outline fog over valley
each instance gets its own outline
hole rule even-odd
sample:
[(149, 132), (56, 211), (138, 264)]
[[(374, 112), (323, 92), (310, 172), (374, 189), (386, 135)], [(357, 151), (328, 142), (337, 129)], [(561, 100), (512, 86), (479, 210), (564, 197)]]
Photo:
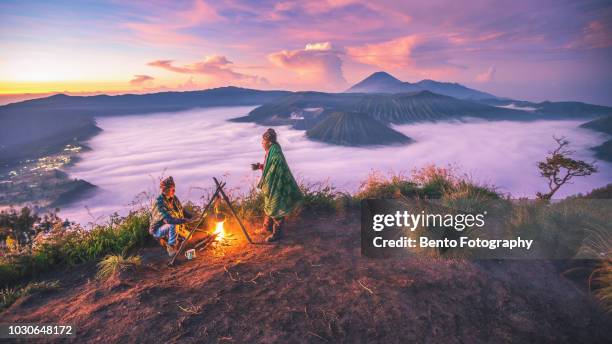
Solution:
[[(92, 196), (69, 206), (61, 211), (62, 215), (83, 223), (108, 215), (131, 204), (142, 192), (157, 193), (157, 179), (163, 174), (173, 176), (177, 183), (177, 194), (183, 200), (198, 201), (213, 185), (212, 176), (221, 177), (228, 182), (228, 187), (237, 193), (246, 192), (258, 180), (259, 172), (250, 171), (250, 163), (263, 162), (264, 153), (261, 147), (261, 135), (267, 127), (249, 123), (233, 123), (226, 120), (247, 114), (253, 107), (228, 107), (189, 110), (181, 112), (98, 118), (98, 125), (104, 130), (88, 143), (92, 150), (82, 154), (82, 160), (67, 170), (71, 177), (84, 179), (98, 186), (99, 190)], [(542, 191), (546, 186), (545, 180), (539, 176), (536, 165), (555, 145), (552, 136), (565, 136), (570, 140), (578, 158), (592, 160), (592, 152), (587, 149), (604, 141), (604, 135), (578, 127), (582, 121), (492, 122), (474, 119), (463, 121), (425, 122), (412, 125), (395, 126), (394, 129), (417, 141), (407, 145), (363, 148), (338, 146), (312, 141), (305, 137), (305, 132), (292, 129), (287, 126), (276, 127), (286, 157), (297, 179), (309, 183), (329, 181), (341, 191), (356, 191), (363, 180), (374, 170), (384, 174), (402, 172), (407, 173), (432, 163), (441, 166), (451, 165), (478, 182), (496, 185), (502, 191), (516, 197), (534, 197), (536, 191)], [(562, 188), (557, 196), (562, 197), (605, 185), (612, 175), (612, 165), (598, 160), (600, 172), (590, 177), (576, 179), (575, 183)]]

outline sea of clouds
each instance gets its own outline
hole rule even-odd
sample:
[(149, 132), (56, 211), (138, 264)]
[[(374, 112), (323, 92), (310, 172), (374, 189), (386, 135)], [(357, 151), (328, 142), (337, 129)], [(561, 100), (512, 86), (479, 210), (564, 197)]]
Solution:
[[(61, 211), (60, 215), (83, 223), (98, 221), (115, 212), (125, 214), (133, 203), (146, 204), (147, 198), (157, 193), (158, 177), (172, 175), (177, 183), (177, 194), (181, 199), (201, 202), (200, 198), (209, 194), (213, 186), (212, 176), (226, 180), (233, 193), (246, 192), (258, 179), (260, 172), (251, 172), (250, 163), (263, 162), (264, 154), (261, 145), (261, 135), (266, 128), (255, 124), (227, 122), (227, 119), (244, 115), (254, 107), (197, 109), (175, 113), (166, 113), (98, 118), (98, 125), (104, 130), (87, 144), (93, 149), (83, 154), (81, 161), (67, 170), (71, 177), (84, 179), (98, 186), (99, 190), (92, 196), (69, 206)], [(547, 121), (525, 122), (468, 120), (395, 126), (395, 129), (416, 140), (413, 144), (400, 146), (360, 148), (338, 146), (312, 141), (305, 137), (305, 132), (283, 127), (276, 127), (283, 150), (296, 179), (311, 183), (329, 181), (341, 191), (356, 191), (367, 176), (374, 171), (384, 173), (409, 173), (413, 170), (433, 163), (442, 166), (452, 165), (476, 181), (497, 186), (499, 190), (515, 197), (533, 197), (537, 191), (545, 191), (546, 181), (539, 175), (536, 165), (555, 145), (552, 135), (568, 137), (578, 158), (593, 160), (592, 152), (587, 149), (606, 140), (605, 135), (577, 127), (583, 122), (577, 121)], [(612, 180), (612, 164), (598, 161), (599, 173), (589, 177), (577, 179), (574, 183), (563, 188), (557, 196), (561, 197), (603, 186)]]

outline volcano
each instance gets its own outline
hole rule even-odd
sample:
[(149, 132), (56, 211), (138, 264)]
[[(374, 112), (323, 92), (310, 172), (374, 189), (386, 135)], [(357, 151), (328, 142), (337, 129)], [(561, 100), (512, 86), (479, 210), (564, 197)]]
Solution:
[(311, 129), (307, 131), (307, 136), (312, 139), (316, 140), (340, 145), (355, 146), (374, 145), (403, 144), (412, 142), (413, 140), (406, 136), (388, 127), (366, 114), (357, 112), (334, 112), (329, 115), (319, 123)]

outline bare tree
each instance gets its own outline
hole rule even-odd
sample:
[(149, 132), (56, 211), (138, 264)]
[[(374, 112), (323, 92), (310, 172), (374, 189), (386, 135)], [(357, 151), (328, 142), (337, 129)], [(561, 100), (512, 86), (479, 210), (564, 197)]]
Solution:
[(564, 137), (557, 138), (553, 136), (558, 145), (557, 148), (550, 152), (545, 161), (538, 162), (538, 166), (541, 176), (547, 178), (549, 191), (546, 193), (537, 192), (537, 198), (545, 200), (550, 200), (555, 193), (565, 184), (570, 183), (571, 178), (578, 177), (587, 176), (599, 171), (593, 163), (588, 163), (584, 161), (572, 159), (574, 152), (568, 149), (569, 141)]

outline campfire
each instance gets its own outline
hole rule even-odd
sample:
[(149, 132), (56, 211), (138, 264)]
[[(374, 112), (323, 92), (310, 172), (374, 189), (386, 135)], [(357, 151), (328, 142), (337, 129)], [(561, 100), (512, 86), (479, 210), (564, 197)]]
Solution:
[(218, 242), (223, 241), (225, 234), (224, 229), (224, 225), (226, 218), (222, 211), (221, 204), (221, 198), (218, 197), (214, 202), (214, 210), (215, 224), (215, 228), (212, 234), (215, 238), (213, 239)]
[(215, 241), (219, 241), (223, 240), (224, 236), (225, 236), (224, 227), (225, 220), (221, 221), (216, 222), (215, 229), (213, 233), (213, 234), (215, 237)]
[[(215, 242), (215, 246), (220, 245), (227, 246), (229, 241), (234, 240), (232, 234), (226, 233), (225, 225), (226, 219), (224, 212), (232, 216), (237, 222), (242, 232), (249, 243), (254, 244), (236, 211), (233, 207), (229, 198), (225, 193), (223, 189), (226, 183), (220, 183), (217, 179), (213, 177), (217, 189), (209, 200), (207, 205), (203, 209), (202, 214), (197, 224), (193, 227), (184, 238), (177, 252), (168, 263), (168, 265), (174, 265), (176, 259), (184, 249), (186, 244), (192, 237), (194, 233), (199, 227), (205, 223), (206, 216), (209, 210), (213, 210), (214, 219), (212, 219), (214, 224), (214, 229), (208, 237), (195, 244), (194, 249), (198, 249), (202, 250), (210, 243)], [(225, 211), (220, 207), (223, 201), (226, 207)]]

